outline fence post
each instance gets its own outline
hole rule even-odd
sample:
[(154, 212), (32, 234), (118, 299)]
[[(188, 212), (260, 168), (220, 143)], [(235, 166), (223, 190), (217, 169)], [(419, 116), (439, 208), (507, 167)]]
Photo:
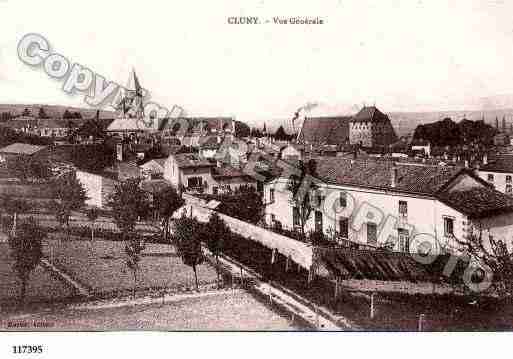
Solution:
[(276, 260), (276, 251), (277, 251), (275, 247), (273, 250), (272, 248), (271, 263), (272, 264), (274, 264)]
[(375, 293), (373, 293), (371, 294), (370, 311), (370, 318), (373, 319), (375, 315)]
[(425, 314), (421, 314), (419, 315), (418, 324), (418, 330), (419, 332), (423, 331), (424, 324), (425, 318)]
[(287, 272), (289, 271), (290, 263), (290, 256), (287, 256), (285, 267), (285, 271)]

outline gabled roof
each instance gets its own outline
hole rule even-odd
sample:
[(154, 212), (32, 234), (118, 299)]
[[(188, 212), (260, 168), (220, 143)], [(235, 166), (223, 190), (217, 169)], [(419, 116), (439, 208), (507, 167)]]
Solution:
[(32, 155), (48, 147), (46, 146), (41, 146), (22, 143), (16, 143), (9, 145), (0, 149), (0, 153), (13, 154), (28, 155)]
[(351, 122), (376, 122), (389, 121), (389, 120), (388, 116), (383, 113), (378, 109), (374, 106), (371, 106), (367, 107), (363, 107), (357, 114), (352, 117)]
[(503, 173), (513, 173), (513, 155), (504, 155), (498, 157), (489, 159), (487, 164), (480, 167), (480, 171), (500, 172)]
[[(434, 195), (459, 173), (464, 170), (460, 167), (451, 167), (431, 166), (407, 164), (394, 164), (394, 162), (373, 160), (369, 158), (364, 160), (354, 160), (346, 158), (334, 157), (323, 157), (315, 159), (316, 163), (316, 177), (328, 183), (373, 188), (406, 192), (429, 195)], [(396, 187), (391, 187), (391, 172), (394, 165), (397, 169)]]
[(439, 194), (438, 198), (447, 205), (473, 218), (480, 218), (503, 212), (513, 211), (513, 198), (491, 188), (487, 187), (475, 187), (464, 190), (459, 190), (445, 191)]
[(346, 116), (337, 116), (333, 117), (306, 117), (303, 123), (301, 131), (298, 138), (298, 143), (310, 143), (333, 144), (335, 145), (342, 144), (349, 139), (349, 123), (352, 117)]
[(202, 158), (196, 153), (181, 153), (172, 155), (171, 155), (177, 163), (179, 168), (204, 167), (215, 167), (215, 164), (207, 160)]

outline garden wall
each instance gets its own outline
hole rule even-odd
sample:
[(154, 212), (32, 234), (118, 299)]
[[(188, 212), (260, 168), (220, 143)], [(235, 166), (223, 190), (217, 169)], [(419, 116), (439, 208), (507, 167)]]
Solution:
[[(221, 213), (217, 212), (219, 216), (223, 219), (233, 232), (257, 242), (270, 249), (275, 249), (281, 254), (301, 266), (309, 270), (312, 265), (313, 251), (311, 246), (293, 239), (278, 234), (252, 224), (225, 215)], [(192, 215), (202, 222), (207, 222), (211, 214), (215, 212), (212, 208), (215, 201), (207, 202), (193, 196), (186, 194), (182, 194), (186, 203), (183, 207), (176, 211), (174, 217), (177, 218), (185, 211), (187, 215)]]

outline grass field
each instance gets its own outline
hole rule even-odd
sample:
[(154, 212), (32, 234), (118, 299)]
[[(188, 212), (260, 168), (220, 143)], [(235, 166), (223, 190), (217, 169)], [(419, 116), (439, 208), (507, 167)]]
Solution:
[[(27, 289), (27, 302), (45, 301), (60, 298), (64, 298), (73, 295), (73, 291), (65, 284), (61, 281), (52, 277), (48, 271), (41, 266), (38, 266), (31, 275)], [(10, 251), (7, 243), (0, 243), (0, 302), (8, 302), (18, 299), (20, 285), (15, 273), (12, 269), (13, 262), (10, 256)]]
[[(64, 270), (76, 280), (96, 293), (106, 293), (121, 290), (128, 290), (133, 288), (133, 276), (125, 264), (124, 243), (110, 241), (46, 240), (44, 244), (44, 252), (51, 262)], [(194, 274), (191, 267), (185, 266), (170, 245), (162, 245), (148, 244), (140, 263), (139, 279), (137, 285), (138, 289), (161, 287), (174, 288), (184, 286), (194, 287)], [(198, 267), (198, 278), (200, 285), (214, 283), (217, 279), (215, 270), (209, 264), (203, 264)]]
[(177, 302), (163, 305), (145, 305), (103, 309), (63, 309), (36, 314), (24, 315), (20, 319), (15, 316), (5, 318), (0, 321), (0, 328), (22, 324), (27, 326), (25, 330), (33, 329), (32, 323), (41, 323), (49, 330), (169, 330), (292, 330), (297, 329), (286, 319), (278, 315), (244, 291), (236, 291), (225, 293), (214, 293), (214, 295), (182, 300)]

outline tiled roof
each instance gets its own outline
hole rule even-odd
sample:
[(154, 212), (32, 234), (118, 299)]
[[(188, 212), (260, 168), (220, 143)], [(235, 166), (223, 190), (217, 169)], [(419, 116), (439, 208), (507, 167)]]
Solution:
[(374, 106), (369, 106), (371, 107), (363, 107), (357, 114), (352, 117), (351, 122), (374, 122), (389, 121), (388, 116), (383, 113), (378, 109)]
[[(316, 163), (316, 177), (329, 183), (384, 189), (391, 190), (391, 173), (394, 163), (386, 161), (377, 161), (372, 159), (358, 160), (336, 157), (322, 157), (315, 159)], [(396, 164), (397, 170), (396, 186), (393, 190), (433, 195), (452, 179), (457, 174), (464, 169), (456, 167), (429, 166), (419, 165)]]
[(299, 143), (312, 143), (333, 144), (335, 145), (342, 144), (349, 139), (349, 124), (351, 117), (345, 116), (338, 116), (336, 117), (319, 117), (305, 118), (298, 140)]
[(41, 146), (33, 145), (22, 143), (15, 143), (0, 149), (0, 153), (18, 154), (31, 155), (36, 153), (46, 148), (46, 146)]
[(452, 207), (473, 218), (486, 217), (486, 216), (505, 211), (513, 211), (513, 198), (491, 188), (487, 187), (476, 187), (465, 190), (455, 190), (442, 192), (439, 196), (440, 200)]
[(222, 166), (224, 167), (215, 168), (214, 171), (213, 176), (216, 177), (234, 178), (243, 177), (247, 177), (248, 175), (243, 172), (242, 171), (230, 166)]
[(179, 154), (172, 155), (180, 168), (197, 167), (205, 167), (216, 166), (211, 162), (202, 158), (196, 153), (181, 153)]
[(498, 172), (513, 173), (513, 155), (504, 155), (494, 158), (490, 158), (486, 165), (481, 166), (480, 170), (483, 171)]

